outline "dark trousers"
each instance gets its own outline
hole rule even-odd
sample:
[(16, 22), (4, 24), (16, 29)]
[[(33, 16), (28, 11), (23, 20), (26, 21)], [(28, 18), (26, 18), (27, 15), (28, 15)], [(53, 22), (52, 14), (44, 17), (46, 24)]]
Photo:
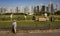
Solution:
[(15, 33), (14, 28), (14, 26), (12, 26), (12, 32)]

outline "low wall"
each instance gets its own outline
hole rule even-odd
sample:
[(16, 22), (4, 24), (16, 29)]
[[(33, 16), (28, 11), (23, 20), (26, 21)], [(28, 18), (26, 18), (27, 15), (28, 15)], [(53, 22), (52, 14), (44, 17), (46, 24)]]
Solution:
[(38, 18), (38, 17), (34, 20), (39, 21), (49, 21), (49, 20), (48, 16), (47, 18)]

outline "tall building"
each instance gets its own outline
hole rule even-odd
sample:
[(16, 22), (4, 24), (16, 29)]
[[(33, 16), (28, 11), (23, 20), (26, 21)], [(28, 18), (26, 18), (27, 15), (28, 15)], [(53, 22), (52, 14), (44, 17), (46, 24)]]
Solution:
[(24, 13), (24, 6), (20, 6), (20, 13)]
[(34, 13), (39, 13), (40, 11), (40, 7), (38, 6), (34, 6)]
[(2, 13), (3, 12), (1, 6), (0, 9), (0, 13)]
[(16, 13), (19, 13), (18, 7), (16, 7)]
[(0, 7), (0, 13), (6, 13), (6, 8)]
[(37, 6), (37, 13), (39, 13), (39, 6)]
[(16, 13), (16, 12), (15, 8), (10, 7), (8, 8), (7, 9), (6, 13)]
[(49, 7), (47, 7), (46, 6), (45, 11), (49, 12)]
[(6, 13), (12, 13), (12, 8), (10, 7), (8, 8), (7, 9)]
[(49, 7), (49, 12), (54, 12), (54, 9), (52, 1), (49, 2), (51, 3), (47, 6)]
[(33, 6), (29, 6), (29, 13), (32, 14), (33, 14)]
[(53, 3), (51, 5), (51, 12), (54, 12)]
[(37, 13), (36, 6), (34, 6), (34, 13)]
[(58, 8), (57, 9), (58, 5), (56, 3), (56, 12)]
[(45, 11), (45, 5), (42, 5), (41, 11)]

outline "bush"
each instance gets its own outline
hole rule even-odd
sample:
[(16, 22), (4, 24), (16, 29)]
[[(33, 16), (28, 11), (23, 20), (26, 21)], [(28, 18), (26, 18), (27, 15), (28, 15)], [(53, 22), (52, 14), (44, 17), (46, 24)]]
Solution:
[(35, 20), (35, 16), (34, 17), (33, 15), (32, 20)]
[(55, 12), (55, 14), (60, 15), (60, 11), (56, 11), (58, 12)]

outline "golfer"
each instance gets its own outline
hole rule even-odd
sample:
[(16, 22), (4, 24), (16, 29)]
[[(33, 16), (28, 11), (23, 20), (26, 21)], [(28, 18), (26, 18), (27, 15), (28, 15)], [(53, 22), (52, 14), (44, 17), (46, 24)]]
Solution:
[(15, 33), (16, 33), (16, 28), (17, 24), (15, 19), (12, 24), (12, 32)]
[(24, 15), (24, 19), (26, 20), (26, 15)]
[(12, 22), (12, 18), (13, 14), (11, 14), (10, 17), (10, 18)]
[(44, 17), (47, 18), (47, 13), (46, 14), (45, 12)]

